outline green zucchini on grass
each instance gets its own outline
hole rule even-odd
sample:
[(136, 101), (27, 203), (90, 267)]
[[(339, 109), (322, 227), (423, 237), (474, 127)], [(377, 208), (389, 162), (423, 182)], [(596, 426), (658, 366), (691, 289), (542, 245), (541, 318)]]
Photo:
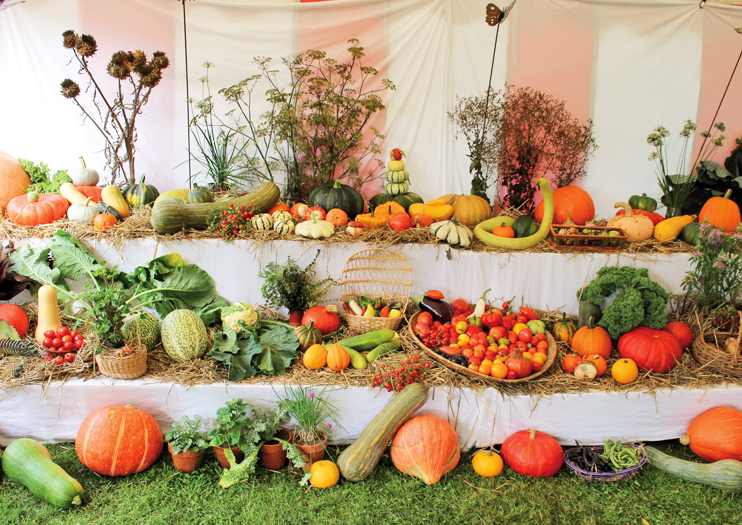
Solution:
[(683, 460), (666, 454), (650, 446), (644, 446), (651, 464), (657, 468), (686, 480), (711, 486), (725, 491), (734, 492), (742, 492), (742, 462), (730, 459), (722, 460), (711, 463), (699, 463)]
[(46, 502), (62, 508), (67, 508), (73, 505), (80, 505), (83, 489), (79, 482), (67, 474), (59, 465), (55, 464), (46, 448), (37, 441), (27, 438), (23, 438), (12, 442), (6, 449), (2, 457), (2, 467), (5, 474), (11, 481), (24, 485), (37, 497)]

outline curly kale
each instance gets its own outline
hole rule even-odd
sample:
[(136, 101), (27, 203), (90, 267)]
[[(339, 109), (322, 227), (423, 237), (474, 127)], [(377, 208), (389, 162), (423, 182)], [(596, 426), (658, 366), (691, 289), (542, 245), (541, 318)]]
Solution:
[(620, 267), (603, 267), (597, 273), (597, 277), (582, 290), (577, 293), (579, 299), (592, 301), (597, 304), (603, 304), (610, 295), (616, 294), (610, 305), (604, 309), (602, 318), (598, 325), (606, 329), (614, 341), (637, 326), (645, 326), (656, 329), (664, 328), (667, 323), (666, 312), (669, 296), (663, 287), (649, 278), (649, 270), (624, 266)]

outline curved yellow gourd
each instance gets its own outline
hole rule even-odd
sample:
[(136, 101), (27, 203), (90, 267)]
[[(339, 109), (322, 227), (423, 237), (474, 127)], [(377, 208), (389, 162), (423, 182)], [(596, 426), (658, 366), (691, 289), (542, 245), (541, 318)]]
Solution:
[(686, 226), (695, 220), (695, 216), (687, 215), (666, 219), (658, 223), (654, 228), (653, 236), (655, 240), (661, 243), (666, 243), (675, 240), (681, 233), (685, 226)]
[(474, 229), (474, 235), (483, 242), (490, 245), (509, 249), (518, 250), (530, 248), (536, 245), (545, 239), (549, 235), (554, 213), (554, 207), (553, 194), (550, 183), (544, 178), (539, 178), (537, 183), (543, 193), (544, 211), (544, 216), (539, 229), (533, 235), (520, 238), (509, 238), (497, 236), (491, 233), (494, 227), (501, 226), (504, 222), (507, 226), (511, 226), (515, 221), (513, 218), (500, 216), (481, 222)]

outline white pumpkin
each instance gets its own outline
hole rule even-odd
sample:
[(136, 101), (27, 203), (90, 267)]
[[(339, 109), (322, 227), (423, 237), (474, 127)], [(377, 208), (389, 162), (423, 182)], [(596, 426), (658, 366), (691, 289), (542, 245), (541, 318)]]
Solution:
[(644, 215), (638, 214), (634, 215), (630, 206), (627, 203), (619, 202), (613, 207), (618, 208), (624, 208), (626, 214), (612, 217), (607, 223), (607, 227), (620, 228), (627, 236), (627, 242), (635, 242), (647, 240), (653, 236), (654, 225), (651, 219)]
[(318, 220), (314, 214), (311, 221), (305, 221), (299, 224), (295, 228), (295, 233), (304, 237), (317, 239), (318, 238), (326, 238), (332, 236), (334, 233), (334, 226), (331, 222), (323, 220)]
[(446, 242), (452, 246), (456, 246), (466, 248), (471, 244), (473, 234), (467, 227), (459, 223), (458, 219), (455, 218), (451, 220), (440, 221), (432, 224), (430, 227), (431, 232), (439, 239)]
[(72, 183), (76, 186), (93, 186), (97, 185), (100, 179), (99, 173), (93, 169), (87, 168), (83, 157), (80, 157), (81, 164), (81, 168), (72, 168), (67, 171), (72, 180)]
[(88, 197), (84, 203), (79, 202), (71, 204), (67, 211), (67, 215), (70, 220), (74, 222), (86, 224), (93, 224), (95, 218), (99, 213), (97, 204), (89, 204), (92, 198)]

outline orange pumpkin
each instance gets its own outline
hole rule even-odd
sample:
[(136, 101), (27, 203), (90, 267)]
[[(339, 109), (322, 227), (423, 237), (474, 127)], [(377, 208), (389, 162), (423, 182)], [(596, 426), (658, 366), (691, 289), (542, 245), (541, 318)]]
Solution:
[(435, 222), (432, 216), (423, 213), (418, 213), (414, 214), (410, 213), (411, 218), (416, 227), (421, 228), (425, 228), (431, 226)]
[(508, 226), (504, 221), (500, 226), (495, 226), (492, 230), (492, 234), (496, 236), (510, 238), (515, 238), (515, 233), (512, 227)]
[(93, 224), (95, 229), (105, 231), (116, 225), (118, 221), (114, 215), (104, 213), (100, 213), (95, 216)]
[(674, 322), (670, 322), (665, 326), (664, 330), (670, 333), (678, 339), (683, 349), (687, 349), (691, 344), (693, 340), (693, 334), (690, 328), (685, 323), (678, 321)]
[(282, 211), (291, 213), (290, 212), (290, 207), (284, 203), (278, 202), (265, 213), (267, 213), (271, 215), (277, 211)]
[(314, 344), (307, 349), (304, 353), (302, 361), (304, 365), (309, 369), (314, 370), (324, 367), (327, 363), (328, 350), (323, 345), (319, 344)]
[(7, 205), (7, 210), (8, 218), (17, 224), (27, 226), (33, 226), (51, 223), (64, 217), (69, 206), (68, 201), (62, 196), (55, 194), (39, 194), (34, 192), (13, 197)]
[(337, 372), (347, 369), (350, 363), (350, 357), (347, 351), (341, 345), (332, 345), (327, 354), (327, 366), (333, 371)]
[(327, 212), (325, 220), (332, 223), (335, 228), (339, 228), (348, 224), (348, 217), (346, 212), (341, 209), (337, 208), (333, 208)]
[(537, 477), (550, 477), (556, 475), (563, 463), (564, 453), (560, 445), (553, 437), (534, 429), (517, 431), (507, 438), (502, 444), (501, 453), (505, 463), (518, 473), (523, 475)]
[(363, 223), (359, 221), (349, 221), (346, 229), (347, 233), (352, 236), (357, 236), (363, 233), (365, 229)]
[(395, 214), (389, 221), (389, 226), (392, 230), (396, 231), (400, 231), (410, 229), (413, 224), (408, 214), (403, 211)]
[(585, 356), (584, 361), (588, 361), (593, 363), (596, 367), (598, 376), (602, 376), (606, 372), (608, 367), (606, 360), (602, 355), (596, 354)]
[[(553, 193), (554, 209), (553, 224), (565, 224), (569, 218), (576, 224), (583, 225), (595, 217), (595, 208), (593, 200), (587, 192), (578, 186), (569, 185), (556, 189)], [(544, 201), (540, 202), (535, 211), (534, 216), (537, 222), (542, 222), (544, 214)]]
[(25, 194), (28, 187), (31, 183), (31, 179), (20, 164), (17, 159), (6, 153), (0, 152), (0, 208), (6, 209), (11, 199)]
[(594, 317), (590, 317), (587, 325), (577, 330), (572, 339), (572, 348), (579, 356), (584, 357), (595, 354), (599, 355), (606, 359), (610, 357), (612, 350), (612, 342), (609, 334), (604, 328), (597, 326)]
[(460, 221), (459, 222), (469, 227), (473, 227), (491, 217), (492, 211), (488, 201), (481, 197), (474, 195), (456, 195), (450, 194), (441, 197), (441, 199), (452, 204), (454, 212), (452, 216)]
[(741, 220), (739, 207), (731, 198), (732, 191), (730, 188), (723, 197), (713, 197), (707, 200), (700, 212), (698, 218), (698, 222), (703, 223), (706, 219), (712, 225), (722, 229), (726, 232), (730, 232), (737, 228)]
[(370, 214), (360, 214), (356, 216), (356, 221), (361, 223), (366, 229), (371, 229), (378, 228), (386, 224), (386, 217), (375, 217)]
[(163, 436), (161, 428), (153, 416), (131, 405), (123, 406), (107, 406), (97, 409), (86, 417), (78, 431), (75, 442), (75, 448), (80, 461), (87, 467), (100, 474), (108, 476), (125, 476), (143, 471), (155, 462), (163, 449)]
[(742, 413), (733, 407), (715, 407), (694, 418), (687, 430), (687, 435), (680, 438), (681, 443), (689, 445), (696, 454), (710, 462), (714, 462), (727, 459), (742, 461)]
[(4, 303), (0, 305), (0, 320), (3, 320), (9, 323), (17, 332), (20, 338), (24, 338), (28, 332), (29, 322), (28, 318), (24, 310), (16, 304)]
[(376, 207), (373, 213), (373, 217), (378, 218), (382, 218), (386, 221), (388, 221), (396, 214), (401, 212), (406, 214), (404, 207), (394, 201), (390, 201)]
[(460, 452), (457, 433), (447, 421), (432, 415), (420, 415), (412, 418), (403, 425), (394, 437), (391, 448), (391, 457), (394, 464), (401, 472), (418, 478), (430, 485), (439, 481), (441, 477), (455, 468), (459, 462)]

